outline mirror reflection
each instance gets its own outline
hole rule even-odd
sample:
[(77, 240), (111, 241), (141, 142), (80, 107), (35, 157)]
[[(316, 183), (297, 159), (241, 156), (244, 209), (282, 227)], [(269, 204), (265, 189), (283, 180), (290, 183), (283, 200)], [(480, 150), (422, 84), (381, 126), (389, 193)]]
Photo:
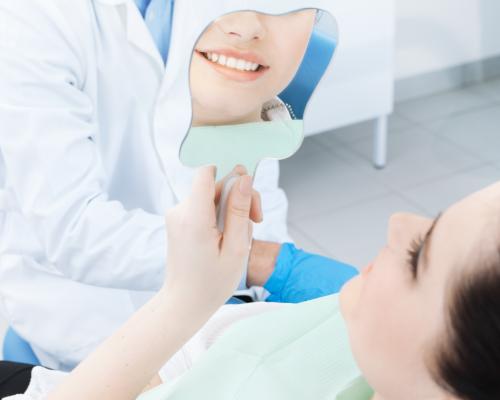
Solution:
[(188, 166), (195, 167), (208, 164), (217, 164), (219, 177), (223, 176), (239, 163), (245, 165), (250, 173), (254, 172), (258, 162), (265, 158), (281, 159), (291, 156), (299, 147), (303, 139), (303, 115), (309, 100), (331, 61), (337, 40), (337, 31), (335, 21), (330, 15), (315, 9), (306, 9), (282, 15), (270, 15), (249, 11), (237, 12), (223, 16), (212, 23), (200, 37), (194, 49), (190, 72), (193, 117), (192, 127), (185, 140), (181, 150), (181, 161)]

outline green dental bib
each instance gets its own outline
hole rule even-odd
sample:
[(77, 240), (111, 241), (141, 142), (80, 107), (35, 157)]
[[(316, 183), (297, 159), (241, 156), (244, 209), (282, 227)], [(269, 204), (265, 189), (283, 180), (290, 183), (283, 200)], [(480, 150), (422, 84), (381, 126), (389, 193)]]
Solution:
[(224, 177), (237, 165), (242, 165), (246, 167), (249, 174), (253, 175), (259, 162), (265, 159), (275, 159), (279, 160), (287, 158), (294, 154), (300, 146), (304, 137), (303, 130), (303, 121), (297, 120), (278, 120), (272, 121), (251, 123), (235, 125), (205, 126), (191, 128), (181, 148), (180, 157), (183, 164), (189, 167), (199, 167), (205, 165), (217, 165), (217, 179)]
[(338, 296), (334, 295), (313, 301), (292, 306), (258, 315), (235, 324), (211, 347), (194, 367), (174, 383), (161, 386), (141, 396), (139, 400), (283, 400), (369, 400), (374, 394), (363, 379), (351, 353), (346, 327), (339, 308)]

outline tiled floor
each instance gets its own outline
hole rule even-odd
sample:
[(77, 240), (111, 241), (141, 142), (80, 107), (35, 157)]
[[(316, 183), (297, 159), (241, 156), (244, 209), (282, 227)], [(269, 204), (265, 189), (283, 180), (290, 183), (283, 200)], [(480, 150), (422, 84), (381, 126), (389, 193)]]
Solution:
[(326, 254), (362, 267), (370, 261), (385, 242), (388, 216), (397, 211), (408, 211), (433, 216), (460, 198), (500, 179), (500, 79), (461, 89), (398, 104), (390, 122), (388, 166), (383, 170), (375, 170), (370, 163), (372, 146), (371, 121), (308, 138), (298, 154), (282, 163), (281, 184), (288, 193), (290, 204), (290, 230), (299, 245), (310, 251)]
[[(290, 232), (299, 245), (310, 251), (332, 256), (360, 267), (366, 265), (384, 244), (389, 215), (398, 211), (408, 211), (433, 216), (456, 200), (474, 191), (500, 179), (500, 79), (464, 89), (398, 104), (390, 122), (389, 164), (384, 170), (376, 170), (371, 166), (372, 122), (366, 122), (306, 139), (299, 153), (282, 163), (282, 185), (288, 193), (290, 204)], [(0, 319), (0, 339), (5, 329), (5, 323)]]

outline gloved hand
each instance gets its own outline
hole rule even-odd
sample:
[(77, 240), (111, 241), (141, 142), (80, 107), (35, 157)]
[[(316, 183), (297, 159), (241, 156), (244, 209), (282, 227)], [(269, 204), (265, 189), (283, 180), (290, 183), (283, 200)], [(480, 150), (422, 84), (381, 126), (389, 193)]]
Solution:
[(304, 252), (303, 250), (297, 249), (292, 243), (285, 243), (282, 246), (276, 262), (275, 270), (265, 285), (264, 288), (272, 294), (265, 300), (269, 302), (294, 303), (299, 303), (339, 292), (342, 286), (349, 280), (358, 274), (358, 271), (352, 266), (321, 256)]

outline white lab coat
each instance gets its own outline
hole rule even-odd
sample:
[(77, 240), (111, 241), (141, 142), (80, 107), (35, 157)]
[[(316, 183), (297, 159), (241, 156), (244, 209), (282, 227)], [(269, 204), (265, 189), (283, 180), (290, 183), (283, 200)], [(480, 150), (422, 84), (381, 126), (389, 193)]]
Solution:
[[(193, 44), (207, 23), (224, 12), (198, 10), (195, 15), (194, 0), (177, 0), (169, 61), (165, 67), (146, 26), (132, 0), (16, 0), (0, 2), (0, 149), (5, 173), (0, 208), (0, 308), (14, 329), (30, 342), (44, 365), (63, 370), (74, 366), (130, 316), (162, 283), (167, 249), (164, 216), (167, 209), (186, 196), (190, 188), (192, 171), (179, 163), (179, 147), (190, 124), (191, 113), (187, 73)], [(255, 185), (262, 195), (265, 220), (255, 231), (256, 238), (280, 242), (289, 240), (286, 227), (287, 200), (278, 186), (278, 162), (266, 161), (259, 167)], [(198, 2), (209, 10), (212, 2)], [(227, 10), (231, 2), (221, 2)]]

